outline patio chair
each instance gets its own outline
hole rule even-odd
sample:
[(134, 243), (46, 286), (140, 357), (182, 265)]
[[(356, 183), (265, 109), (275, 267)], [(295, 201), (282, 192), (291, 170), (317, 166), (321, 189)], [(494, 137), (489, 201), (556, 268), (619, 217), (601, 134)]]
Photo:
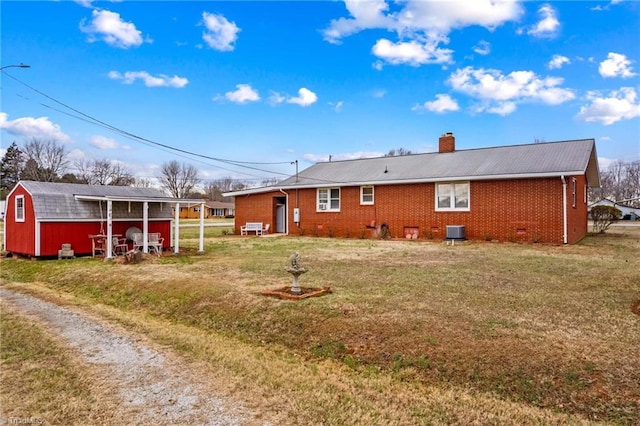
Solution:
[(270, 224), (266, 224), (262, 230), (262, 234), (268, 234), (270, 229)]
[(117, 256), (118, 255), (125, 255), (128, 250), (128, 246), (126, 242), (126, 238), (124, 238), (112, 237), (112, 246), (113, 254)]
[(150, 251), (153, 250), (157, 255), (161, 255), (162, 254), (164, 238), (160, 237), (160, 233), (149, 233), (148, 236), (148, 246)]
[(132, 235), (133, 245), (133, 249), (136, 250), (142, 251), (143, 249), (144, 244), (143, 239), (143, 233), (133, 233)]

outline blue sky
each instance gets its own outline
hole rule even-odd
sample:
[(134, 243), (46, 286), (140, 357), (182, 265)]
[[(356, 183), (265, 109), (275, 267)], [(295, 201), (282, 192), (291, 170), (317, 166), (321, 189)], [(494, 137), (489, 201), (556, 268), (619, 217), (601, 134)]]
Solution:
[(105, 158), (123, 163), (136, 177), (157, 178), (160, 165), (173, 159), (196, 166), (204, 182), (227, 177), (256, 182), (294, 174), (296, 159), (301, 170), (318, 161), (379, 156), (399, 147), (418, 153), (436, 151), (439, 134), (453, 131), (458, 149), (587, 138), (595, 138), (602, 169), (615, 160), (640, 161), (640, 1), (493, 2), (488, 0), (464, 1), (283, 1), (279, 2), (141, 1), (98, 2), (84, 1), (1, 1), (1, 66), (29, 63), (30, 69), (6, 68), (2, 71), (0, 119), (2, 150), (15, 140), (19, 145), (32, 138), (54, 139), (66, 146), (72, 160)]

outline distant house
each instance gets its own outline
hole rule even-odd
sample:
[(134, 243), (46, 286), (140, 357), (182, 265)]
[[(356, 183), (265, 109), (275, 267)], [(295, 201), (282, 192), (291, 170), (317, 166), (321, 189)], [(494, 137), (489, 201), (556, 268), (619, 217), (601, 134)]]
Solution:
[(603, 199), (589, 205), (589, 212), (595, 206), (599, 205), (612, 206), (616, 208), (621, 211), (621, 219), (628, 220), (640, 220), (640, 208), (636, 208), (628, 205), (624, 203), (614, 201), (607, 199)]
[[(230, 217), (234, 216), (235, 206), (233, 202), (210, 201), (205, 201), (204, 210), (204, 219), (213, 218), (219, 218)], [(185, 206), (180, 208), (179, 217), (185, 219), (196, 219), (200, 218), (200, 205)]]
[[(178, 226), (172, 214), (174, 205), (199, 203), (203, 205), (204, 200), (183, 200), (168, 197), (156, 189), (115, 186), (101, 186), (46, 182), (20, 181), (9, 194), (6, 201), (5, 235), (5, 250), (10, 253), (38, 257), (56, 256), (62, 244), (70, 243), (76, 255), (92, 254), (92, 236), (101, 235), (109, 242), (112, 236), (117, 235), (131, 239), (132, 232), (151, 233), (160, 233), (164, 239), (163, 248), (173, 247), (178, 252), (178, 241), (173, 238), (172, 226)], [(111, 257), (112, 251), (107, 249), (106, 256)], [(202, 235), (200, 247), (202, 251)]]
[(433, 153), (318, 163), (274, 186), (230, 192), (223, 195), (235, 197), (236, 214), (235, 218), (236, 234), (246, 222), (271, 223), (273, 231), (288, 234), (365, 238), (385, 236), (396, 238), (463, 238), (485, 240), (575, 243), (587, 234), (587, 187), (599, 187), (600, 179), (594, 139), (590, 139), (463, 150), (456, 150), (454, 134), (446, 133), (439, 138), (439, 152)]
[(233, 202), (211, 201), (206, 201), (205, 206), (209, 212), (209, 217), (222, 218), (229, 217), (233, 217), (235, 213), (235, 205)]

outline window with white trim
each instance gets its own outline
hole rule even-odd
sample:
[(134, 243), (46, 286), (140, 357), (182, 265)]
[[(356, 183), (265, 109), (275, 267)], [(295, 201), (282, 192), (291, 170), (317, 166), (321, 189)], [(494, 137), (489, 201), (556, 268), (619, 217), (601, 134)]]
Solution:
[(436, 211), (470, 211), (470, 186), (469, 182), (448, 182), (446, 183), (440, 183), (436, 184)]
[(373, 205), (374, 203), (374, 187), (372, 186), (361, 186), (360, 189), (360, 204), (363, 205)]
[(317, 211), (340, 211), (340, 188), (319, 188), (317, 191)]
[(21, 195), (20, 196), (16, 196), (15, 203), (15, 221), (18, 222), (24, 222), (25, 220), (25, 212), (24, 197), (25, 196)]
[(577, 202), (577, 181), (574, 177), (572, 180), (572, 207), (575, 208), (576, 208)]

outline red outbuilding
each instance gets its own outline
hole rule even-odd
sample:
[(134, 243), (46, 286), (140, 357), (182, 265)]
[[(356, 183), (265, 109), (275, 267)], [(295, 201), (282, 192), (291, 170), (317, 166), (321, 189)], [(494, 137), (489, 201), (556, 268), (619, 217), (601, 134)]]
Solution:
[[(157, 189), (116, 186), (105, 186), (29, 181), (20, 181), (7, 196), (5, 211), (5, 251), (14, 254), (36, 257), (56, 257), (63, 244), (70, 244), (75, 255), (92, 255), (96, 238), (111, 241), (114, 236), (125, 240), (127, 247), (132, 248), (132, 234), (138, 232), (146, 235), (158, 233), (163, 238), (162, 249), (172, 248), (178, 253), (179, 224), (173, 213), (180, 204), (203, 204), (205, 200), (187, 200), (168, 197)], [(113, 257), (113, 247), (107, 243), (104, 252), (105, 257)], [(204, 246), (201, 226), (200, 252)], [(147, 250), (146, 243), (143, 249)]]

